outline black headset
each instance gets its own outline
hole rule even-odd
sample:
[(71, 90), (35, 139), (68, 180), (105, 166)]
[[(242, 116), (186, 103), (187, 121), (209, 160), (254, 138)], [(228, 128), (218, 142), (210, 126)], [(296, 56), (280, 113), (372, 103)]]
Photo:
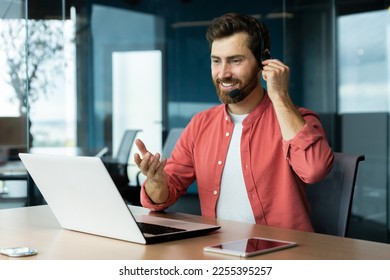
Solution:
[(243, 89), (246, 89), (255, 78), (256, 80), (257, 74), (258, 76), (259, 71), (263, 69), (262, 61), (272, 58), (269, 50), (265, 50), (265, 45), (263, 33), (263, 27), (262, 23), (259, 22), (259, 27), (261, 39), (260, 46), (261, 49), (260, 58), (258, 58), (258, 63), (259, 67), (258, 70), (251, 80), (247, 83), (241, 88), (239, 89), (235, 89), (229, 92), (229, 96), (233, 99), (238, 97), (240, 96), (243, 98), (235, 101), (237, 102), (241, 100), (246, 96), (242, 97), (242, 93)]
[(260, 47), (261, 51), (259, 60), (260, 64), (261, 69), (262, 68), (262, 64), (261, 62), (263, 61), (271, 58), (271, 54), (269, 50), (265, 50), (265, 46), (264, 35), (263, 28), (267, 28), (262, 24), (264, 23), (259, 22), (260, 37), (261, 37)]

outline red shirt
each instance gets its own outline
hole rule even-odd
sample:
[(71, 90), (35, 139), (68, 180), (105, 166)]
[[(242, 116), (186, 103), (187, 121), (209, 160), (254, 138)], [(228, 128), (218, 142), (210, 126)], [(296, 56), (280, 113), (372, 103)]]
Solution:
[[(243, 175), (250, 202), (257, 225), (258, 224), (308, 231), (313, 231), (308, 213), (308, 205), (305, 194), (305, 185), (317, 182), (324, 178), (331, 169), (333, 162), (333, 153), (329, 145), (318, 117), (314, 112), (304, 108), (298, 108), (305, 120), (306, 124), (294, 138), (288, 141), (283, 140), (277, 118), (272, 103), (266, 93), (263, 99), (255, 109), (244, 119), (241, 140), (241, 163)], [(216, 217), (216, 207), (220, 191), (222, 174), (231, 136), (234, 126), (227, 111), (227, 106), (222, 104), (199, 113), (194, 116), (179, 139), (165, 168), (168, 178), (169, 198), (165, 204), (153, 204), (142, 187), (141, 198), (143, 206), (155, 211), (163, 210), (173, 204), (179, 197), (185, 193), (189, 185), (196, 179), (199, 193), (202, 215), (212, 217)], [(232, 211), (239, 206), (232, 204)]]

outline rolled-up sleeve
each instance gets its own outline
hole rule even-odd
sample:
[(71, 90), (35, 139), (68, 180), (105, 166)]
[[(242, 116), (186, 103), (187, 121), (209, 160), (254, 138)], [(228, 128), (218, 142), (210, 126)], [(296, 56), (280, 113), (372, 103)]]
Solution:
[(283, 149), (285, 157), (294, 171), (303, 182), (310, 184), (316, 183), (324, 178), (330, 171), (333, 165), (333, 153), (329, 145), (324, 131), (319, 120), (316, 115), (307, 110), (303, 110), (303, 116), (306, 122), (304, 126), (293, 139), (286, 141), (283, 140)]

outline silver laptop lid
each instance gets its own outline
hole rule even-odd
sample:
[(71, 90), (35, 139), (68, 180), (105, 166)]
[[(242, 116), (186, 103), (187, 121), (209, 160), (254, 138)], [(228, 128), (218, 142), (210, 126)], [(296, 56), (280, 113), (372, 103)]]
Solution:
[(103, 163), (100, 158), (94, 157), (45, 155), (20, 153), (19, 155), (26, 168), (62, 227), (67, 229), (99, 235), (139, 243), (146, 244), (146, 241), (135, 220), (112, 180)]

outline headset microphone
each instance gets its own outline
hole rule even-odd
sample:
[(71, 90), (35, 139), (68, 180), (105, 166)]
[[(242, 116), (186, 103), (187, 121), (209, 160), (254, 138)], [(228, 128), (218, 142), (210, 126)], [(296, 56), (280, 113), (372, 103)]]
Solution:
[[(229, 92), (229, 97), (233, 99), (234, 99), (240, 96), (243, 91), (251, 84), (253, 80), (257, 78), (259, 71), (263, 68), (262, 65), (262, 61), (266, 60), (271, 58), (271, 54), (269, 50), (269, 46), (265, 46), (264, 35), (264, 27), (266, 30), (266, 27), (261, 25), (259, 26), (260, 38), (260, 57), (258, 58), (259, 62), (259, 69), (256, 73), (250, 80), (247, 84), (246, 84), (240, 89), (235, 89)], [(241, 98), (245, 98), (243, 95)], [(240, 100), (235, 100), (238, 101)]]
[(229, 93), (230, 98), (234, 99), (235, 98), (240, 95), (242, 91), (246, 89), (257, 76), (258, 75), (258, 71), (245, 86), (240, 89), (238, 89), (238, 88), (231, 91)]
[(233, 99), (241, 94), (241, 90), (239, 89), (235, 89), (229, 92), (230, 99), (231, 98)]

